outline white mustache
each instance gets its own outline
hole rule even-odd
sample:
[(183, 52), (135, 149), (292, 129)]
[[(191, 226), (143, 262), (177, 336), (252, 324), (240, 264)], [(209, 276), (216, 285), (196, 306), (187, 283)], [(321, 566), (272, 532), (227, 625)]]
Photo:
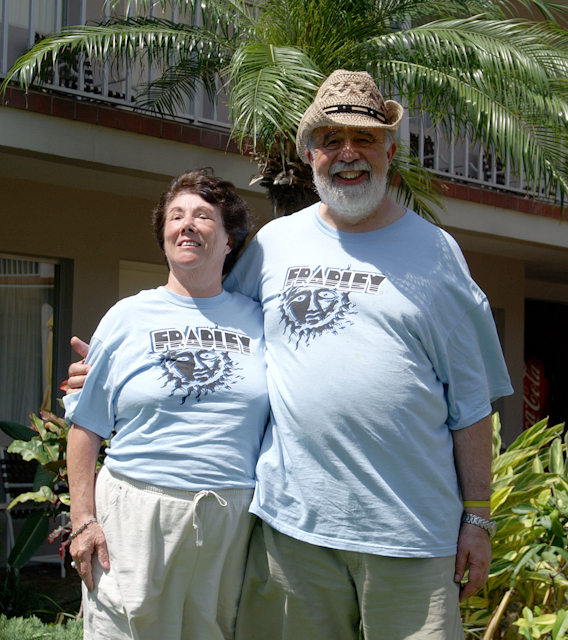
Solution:
[(338, 161), (334, 163), (331, 167), (329, 171), (330, 177), (340, 172), (345, 171), (366, 171), (371, 172), (372, 168), (368, 162), (364, 160), (357, 160), (349, 163), (342, 161)]

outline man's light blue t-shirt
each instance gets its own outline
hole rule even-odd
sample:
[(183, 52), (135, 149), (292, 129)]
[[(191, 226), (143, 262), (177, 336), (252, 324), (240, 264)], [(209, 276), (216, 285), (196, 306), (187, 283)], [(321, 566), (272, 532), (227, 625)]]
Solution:
[(512, 392), (488, 300), (472, 279), (457, 243), (446, 233), (409, 211), (393, 225), (368, 233), (343, 233), (332, 228), (321, 219), (317, 205), (267, 224), (253, 240), (223, 285), (260, 301), (265, 317), (269, 393), (273, 415), (263, 443), (257, 469), (256, 491), (251, 510), (281, 532), (310, 543), (333, 548), (402, 557), (432, 557), (454, 555), (463, 508), (454, 464), (451, 430), (470, 426), (490, 413), (492, 400)]

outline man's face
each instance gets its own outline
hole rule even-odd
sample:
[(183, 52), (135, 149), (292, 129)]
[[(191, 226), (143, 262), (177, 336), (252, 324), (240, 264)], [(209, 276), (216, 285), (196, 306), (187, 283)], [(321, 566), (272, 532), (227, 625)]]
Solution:
[(371, 216), (377, 209), (383, 199), (386, 189), (388, 169), (396, 148), (396, 143), (388, 147), (382, 131), (369, 129), (321, 127), (314, 131), (313, 136), (314, 148), (307, 152), (313, 171), (315, 184), (322, 201), (340, 217), (353, 224)]

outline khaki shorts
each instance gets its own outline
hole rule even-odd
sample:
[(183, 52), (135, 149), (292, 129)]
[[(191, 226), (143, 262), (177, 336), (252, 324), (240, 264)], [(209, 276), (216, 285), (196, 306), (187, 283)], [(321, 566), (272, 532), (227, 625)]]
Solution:
[(97, 479), (96, 490), (97, 516), (107, 539), (111, 569), (104, 572), (95, 558), (93, 562), (95, 589), (91, 595), (83, 586), (84, 622), (84, 639), (89, 640), (223, 640), (233, 639), (236, 614), (240, 597), (250, 534), (255, 517), (248, 513), (253, 490), (234, 489), (195, 493), (178, 490), (167, 490), (127, 479), (103, 467)]
[(459, 609), (459, 586), (454, 583), (455, 557), (431, 558), (395, 558), (323, 548), (299, 541), (281, 533), (259, 520), (252, 535), (244, 587), (238, 614), (236, 640), (358, 640), (360, 627), (366, 640), (460, 640), (464, 638)]

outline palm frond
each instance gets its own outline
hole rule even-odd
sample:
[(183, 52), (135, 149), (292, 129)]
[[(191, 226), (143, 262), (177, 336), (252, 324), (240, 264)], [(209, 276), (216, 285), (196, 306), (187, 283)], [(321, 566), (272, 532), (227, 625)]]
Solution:
[(141, 109), (155, 112), (161, 115), (169, 115), (178, 111), (184, 112), (186, 108), (186, 99), (193, 99), (200, 90), (204, 88), (210, 100), (214, 100), (217, 92), (216, 81), (217, 65), (213, 64), (207, 66), (193, 57), (179, 62), (163, 70), (159, 78), (151, 82), (137, 86), (136, 106)]
[(127, 15), (140, 16), (149, 16), (152, 8), (159, 7), (165, 15), (169, 9), (172, 15), (176, 12), (190, 24), (197, 25), (209, 29), (214, 28), (215, 24), (227, 25), (232, 23), (236, 26), (247, 22), (250, 27), (254, 20), (256, 10), (253, 2), (245, 0), (125, 0), (105, 0), (104, 4), (108, 6), (114, 15), (124, 19)]
[(124, 20), (115, 19), (98, 26), (76, 27), (65, 29), (59, 34), (40, 41), (28, 52), (19, 58), (10, 70), (0, 90), (5, 90), (6, 84), (17, 76), (21, 86), (28, 87), (36, 78), (43, 80), (51, 67), (60, 58), (85, 54), (89, 59), (98, 61), (130, 64), (136, 60), (159, 67), (168, 68), (174, 59), (185, 60), (193, 57), (197, 62), (195, 68), (210, 69), (214, 63), (219, 67), (227, 64), (232, 54), (231, 46), (236, 47), (236, 42), (223, 33), (217, 34), (190, 26), (153, 18), (136, 18)]
[(311, 102), (324, 76), (309, 58), (301, 50), (290, 47), (280, 47), (259, 43), (250, 43), (242, 46), (234, 55), (228, 69), (231, 118), (236, 139), (241, 142), (250, 135), (254, 148), (260, 143), (263, 149), (271, 149), (278, 138), (282, 139), (286, 137), (294, 139), (301, 116)]
[(426, 169), (422, 166), (411, 148), (399, 140), (399, 145), (389, 170), (389, 180), (392, 189), (396, 185), (398, 200), (415, 211), (415, 212), (438, 225), (440, 221), (436, 211), (443, 211), (444, 207), (440, 186), (436, 178)]
[(466, 131), (487, 145), (494, 145), (500, 158), (509, 158), (513, 166), (519, 158), (526, 175), (535, 181), (544, 180), (546, 192), (554, 192), (558, 185), (563, 191), (566, 180), (565, 153), (558, 141), (567, 132), (568, 96), (566, 91), (568, 74), (568, 51), (562, 43), (565, 36), (557, 27), (508, 21), (504, 23), (484, 20), (478, 17), (465, 20), (441, 21), (374, 39), (371, 48), (377, 60), (371, 69), (388, 87), (397, 87), (412, 107), (417, 103), (440, 124), (453, 136), (463, 135)]

